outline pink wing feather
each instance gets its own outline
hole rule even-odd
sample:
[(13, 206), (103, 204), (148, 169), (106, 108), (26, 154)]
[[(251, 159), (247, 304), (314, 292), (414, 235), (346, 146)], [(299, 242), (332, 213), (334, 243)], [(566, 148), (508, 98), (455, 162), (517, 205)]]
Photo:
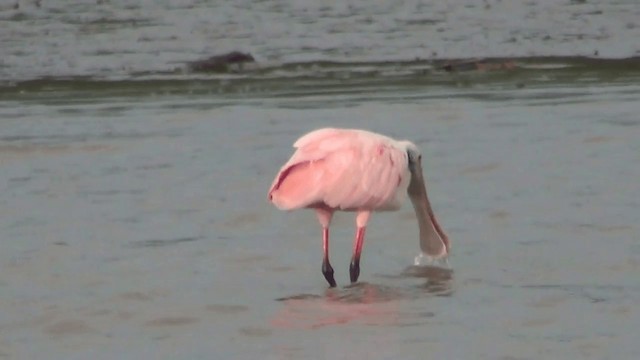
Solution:
[(403, 191), (397, 191), (408, 183), (407, 155), (404, 151), (396, 147), (392, 139), (376, 134), (360, 130), (332, 129), (322, 129), (306, 134), (293, 144), (297, 149), (291, 158), (280, 170), (269, 191), (269, 198), (279, 209), (288, 210), (322, 205), (341, 210), (373, 209), (380, 210), (391, 210), (399, 207)]

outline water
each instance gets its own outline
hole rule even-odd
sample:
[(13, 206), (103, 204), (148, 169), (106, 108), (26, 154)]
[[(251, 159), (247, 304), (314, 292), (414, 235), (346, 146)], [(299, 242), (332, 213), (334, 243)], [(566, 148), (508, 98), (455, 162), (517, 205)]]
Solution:
[[(634, 2), (484, 3), (457, 1), (450, 5), (420, 2), (325, 4), (306, 2), (156, 2), (42, 3), (23, 1), (15, 11), (11, 2), (2, 3), (0, 117), (0, 359), (214, 358), (219, 359), (398, 359), (438, 358), (457, 359), (636, 359), (640, 354), (635, 334), (640, 322), (640, 244), (638, 240), (640, 177), (640, 67), (635, 59), (638, 6)], [(410, 205), (395, 213), (373, 214), (365, 241), (359, 285), (347, 285), (354, 218), (340, 213), (332, 226), (332, 260), (339, 288), (329, 290), (321, 273), (321, 233), (314, 214), (307, 211), (281, 213), (266, 201), (266, 191), (298, 135), (324, 125), (364, 128), (415, 141), (422, 149), (430, 199), (452, 242), (451, 270), (412, 266), (418, 251), (417, 227)], [(253, 53), (257, 61), (254, 67), (220, 73), (194, 73), (184, 70), (184, 62), (236, 49)], [(442, 63), (488, 55), (494, 64), (515, 63), (509, 69), (444, 71)], [(500, 42), (512, 35), (528, 41)]]
[(464, 57), (552, 55), (592, 55), (596, 52), (603, 57), (626, 57), (640, 55), (640, 7), (636, 0), (598, 1), (571, 0), (515, 1), (494, 0), (414, 1), (308, 1), (248, 0), (211, 2), (199, 0), (159, 1), (106, 0), (69, 2), (61, 0), (2, 0), (0, 19), (3, 23), (0, 38), (3, 44), (0, 72), (3, 78), (22, 79), (56, 74), (113, 77), (125, 76), (133, 72), (162, 71), (176, 68), (182, 62), (234, 50), (250, 51), (262, 62), (270, 63), (329, 60), (353, 61)]

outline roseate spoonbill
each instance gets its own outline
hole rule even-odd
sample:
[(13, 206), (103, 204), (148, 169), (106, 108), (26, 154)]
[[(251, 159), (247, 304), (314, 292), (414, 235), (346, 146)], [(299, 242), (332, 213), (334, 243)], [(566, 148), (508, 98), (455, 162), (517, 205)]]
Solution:
[(400, 208), (406, 190), (413, 204), (419, 227), (419, 244), (423, 253), (435, 259), (447, 258), (451, 246), (447, 236), (437, 221), (429, 201), (422, 172), (421, 153), (416, 145), (408, 141), (398, 141), (383, 135), (363, 130), (330, 128), (325, 128), (313, 131), (299, 138), (293, 145), (297, 149), (289, 160), (284, 164), (275, 178), (268, 193), (269, 200), (281, 210), (291, 210), (305, 208), (314, 209), (322, 227), (323, 237), (323, 252), (322, 273), (331, 287), (335, 287), (334, 272), (329, 260), (329, 225), (336, 210), (356, 212), (356, 231), (350, 268), (350, 279), (352, 283), (356, 282), (360, 272), (359, 263), (364, 240), (366, 226), (372, 211), (394, 211)]

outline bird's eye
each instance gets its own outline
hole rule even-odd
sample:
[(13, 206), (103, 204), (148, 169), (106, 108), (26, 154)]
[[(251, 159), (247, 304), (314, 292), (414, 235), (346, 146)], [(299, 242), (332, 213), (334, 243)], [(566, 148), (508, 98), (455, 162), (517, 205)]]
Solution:
[(418, 155), (418, 160), (421, 161), (422, 156), (420, 155)]

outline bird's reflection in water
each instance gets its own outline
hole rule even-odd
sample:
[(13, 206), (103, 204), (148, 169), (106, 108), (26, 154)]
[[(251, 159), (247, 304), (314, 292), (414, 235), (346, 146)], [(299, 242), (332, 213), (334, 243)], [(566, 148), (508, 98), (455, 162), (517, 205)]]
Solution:
[[(355, 324), (374, 326), (387, 325), (402, 325), (402, 316), (399, 306), (402, 301), (423, 298), (427, 294), (431, 296), (451, 296), (453, 292), (451, 284), (453, 279), (453, 270), (429, 266), (410, 266), (398, 275), (379, 275), (380, 279), (393, 279), (395, 284), (377, 284), (362, 282), (340, 288), (331, 288), (326, 290), (323, 295), (309, 294), (299, 294), (277, 299), (285, 304), (271, 320), (273, 327), (293, 329), (315, 329), (329, 326)], [(424, 279), (418, 285), (414, 283), (408, 284), (405, 279)]]
[(323, 295), (301, 294), (279, 299), (284, 305), (272, 320), (272, 325), (281, 328), (292, 328), (315, 329), (330, 326), (350, 324), (354, 323), (368, 325), (379, 325), (392, 324), (397, 321), (397, 300), (403, 296), (394, 288), (366, 283), (359, 283), (348, 287), (327, 289)]
[(437, 296), (451, 296), (453, 293), (452, 283), (453, 277), (453, 270), (451, 269), (434, 266), (410, 266), (403, 271), (401, 275), (403, 277), (420, 278), (426, 281), (416, 287), (428, 293)]

